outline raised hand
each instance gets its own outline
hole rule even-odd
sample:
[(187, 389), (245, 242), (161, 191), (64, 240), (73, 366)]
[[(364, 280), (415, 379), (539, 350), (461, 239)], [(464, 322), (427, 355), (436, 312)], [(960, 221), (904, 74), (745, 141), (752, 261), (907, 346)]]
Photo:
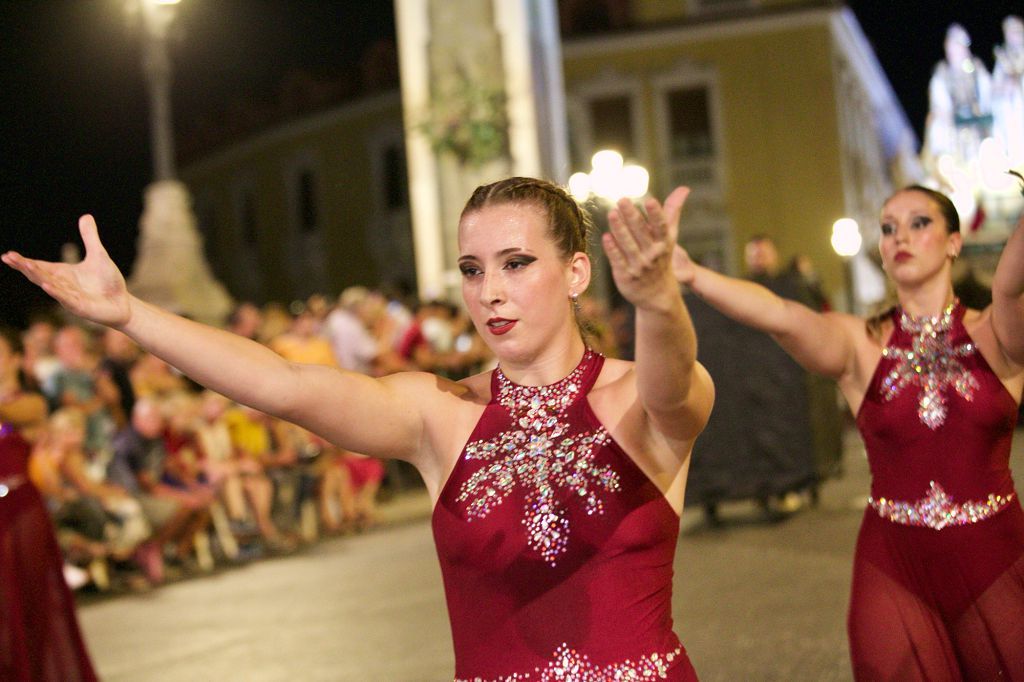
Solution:
[(696, 268), (687, 251), (680, 245), (676, 244), (673, 251), (672, 258), (672, 268), (674, 277), (680, 284), (687, 285), (691, 284), (696, 274)]
[(30, 259), (12, 251), (3, 254), (0, 258), (5, 264), (17, 270), (55, 299), (65, 308), (77, 316), (112, 327), (118, 327), (126, 323), (130, 316), (130, 300), (123, 276), (111, 259), (99, 239), (96, 223), (91, 215), (84, 215), (79, 220), (79, 228), (86, 252), (85, 257), (80, 263), (70, 264)]
[(615, 208), (608, 213), (610, 231), (602, 236), (602, 243), (612, 268), (613, 278), (621, 294), (631, 303), (639, 308), (650, 306), (663, 306), (668, 299), (678, 296), (678, 286), (673, 270), (673, 255), (676, 248), (680, 213), (689, 191), (688, 187), (679, 187), (670, 194), (663, 205), (653, 198), (645, 200), (646, 217), (629, 199), (621, 199)]

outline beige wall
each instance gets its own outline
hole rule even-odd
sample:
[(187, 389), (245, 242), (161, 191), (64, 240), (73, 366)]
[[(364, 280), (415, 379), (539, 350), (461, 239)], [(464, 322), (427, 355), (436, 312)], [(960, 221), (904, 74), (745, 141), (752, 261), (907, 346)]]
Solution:
[[(350, 284), (377, 284), (389, 274), (378, 271), (366, 237), (377, 209), (374, 192), (379, 191), (372, 172), (370, 143), (384, 126), (401, 127), (401, 115), (396, 94), (367, 105), (355, 105), (290, 124), (217, 153), (183, 170), (181, 174), (197, 199), (197, 212), (202, 223), (204, 203), (209, 202), (218, 227), (206, 233), (208, 254), (215, 270), (235, 296), (241, 294), (233, 289), (245, 289), (245, 267), (257, 267), (264, 284), (259, 297), (264, 300), (287, 300), (306, 283), (297, 281), (295, 259), (303, 260), (303, 254), (294, 245), (295, 239), (287, 239), (294, 222), (290, 212), (287, 177), (296, 157), (310, 158), (316, 170), (321, 241), (325, 275), (323, 293), (334, 295)], [(246, 250), (240, 240), (241, 230), (234, 201), (234, 186), (244, 178), (250, 178), (257, 192), (258, 251), (255, 263), (247, 263), (237, 257)]]
[[(725, 209), (735, 262), (742, 263), (742, 245), (751, 234), (765, 232), (776, 238), (785, 261), (798, 252), (808, 254), (820, 271), (830, 294), (839, 294), (843, 285), (843, 264), (829, 244), (832, 222), (845, 213), (833, 53), (843, 48), (833, 43), (832, 29), (839, 10), (813, 9), (753, 15), (732, 21), (710, 22), (572, 41), (563, 46), (565, 84), (569, 91), (612, 70), (624, 83), (640, 83), (647, 140), (642, 141), (652, 158), (638, 160), (656, 170), (658, 151), (651, 86), (654, 78), (673, 72), (688, 62), (715, 73)], [(258, 273), (266, 282), (260, 298), (285, 300), (296, 286), (288, 265), (301, 258), (283, 248), (273, 234), (285, 234), (289, 221), (285, 179), (287, 164), (300, 150), (310, 150), (318, 158), (326, 293), (331, 294), (352, 283), (375, 285), (390, 274), (379, 270), (366, 235), (378, 217), (372, 196), (379, 189), (371, 170), (369, 142), (382, 126), (401, 127), (398, 94), (387, 94), (295, 122), (207, 158), (182, 172), (197, 199), (210, 202), (221, 227), (208, 236), (211, 263), (228, 287)], [(259, 193), (260, 250), (254, 261), (236, 264), (234, 276), (227, 275), (241, 250), (231, 189), (239, 174), (252, 177)], [(669, 190), (654, 171), (651, 190), (662, 196)], [(679, 2), (638, 2), (651, 11)]]

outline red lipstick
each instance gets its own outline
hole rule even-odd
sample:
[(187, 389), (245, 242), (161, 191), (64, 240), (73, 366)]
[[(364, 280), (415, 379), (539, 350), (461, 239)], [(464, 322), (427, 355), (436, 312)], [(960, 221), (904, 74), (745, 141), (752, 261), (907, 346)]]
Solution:
[(488, 320), (486, 325), (490, 333), (494, 335), (502, 335), (510, 331), (515, 325), (517, 321), (504, 318), (495, 317)]

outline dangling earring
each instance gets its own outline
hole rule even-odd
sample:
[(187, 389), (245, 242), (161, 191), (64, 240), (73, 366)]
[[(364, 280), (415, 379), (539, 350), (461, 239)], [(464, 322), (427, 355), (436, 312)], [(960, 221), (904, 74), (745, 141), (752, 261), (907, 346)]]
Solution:
[(960, 254), (958, 252), (954, 251), (949, 254), (949, 259), (950, 257), (951, 262), (955, 262)]
[(579, 301), (579, 294), (576, 292), (572, 292), (570, 296), (574, 312), (579, 313), (581, 309)]

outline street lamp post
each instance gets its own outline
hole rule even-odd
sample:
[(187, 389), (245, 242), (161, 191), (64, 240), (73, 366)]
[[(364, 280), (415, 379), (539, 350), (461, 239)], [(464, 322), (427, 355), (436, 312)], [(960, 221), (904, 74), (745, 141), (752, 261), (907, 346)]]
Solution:
[(169, 28), (174, 18), (178, 0), (130, 0), (126, 6), (130, 14), (141, 19), (143, 47), (142, 65), (150, 95), (151, 108), (150, 115), (152, 150), (154, 162), (154, 180), (146, 189), (143, 213), (141, 217), (138, 253), (128, 284), (129, 289), (140, 298), (200, 321), (216, 324), (223, 322), (233, 303), (225, 288), (214, 279), (205, 258), (188, 188), (176, 178), (170, 96), (172, 71), (167, 42)]
[(154, 181), (175, 179), (175, 172), (170, 91), (172, 79), (172, 71), (167, 42), (169, 28), (175, 17), (176, 7), (180, 0), (138, 0), (137, 7), (143, 26), (143, 51), (142, 64), (149, 90), (151, 107), (150, 112), (152, 150), (154, 158)]

